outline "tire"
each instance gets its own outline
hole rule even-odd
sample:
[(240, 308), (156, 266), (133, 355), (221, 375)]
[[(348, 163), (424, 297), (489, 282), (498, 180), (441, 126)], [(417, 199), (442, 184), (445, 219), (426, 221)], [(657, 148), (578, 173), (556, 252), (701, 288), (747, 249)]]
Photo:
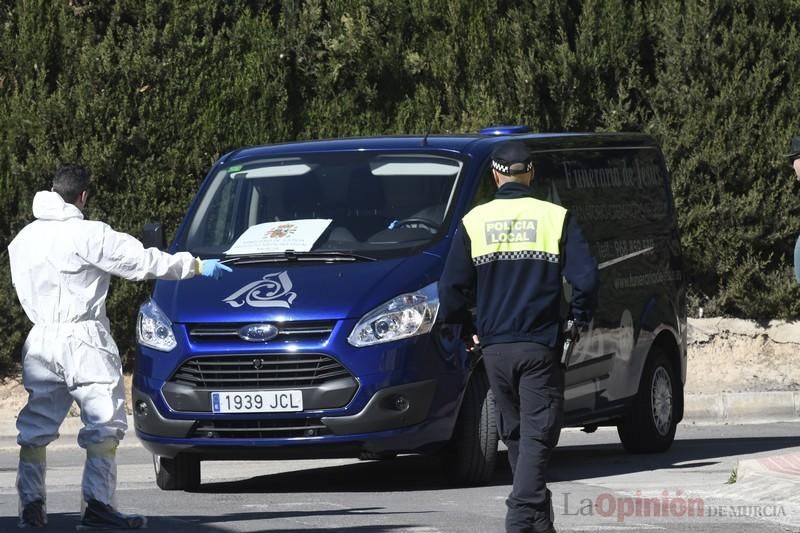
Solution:
[(200, 461), (198, 457), (190, 454), (178, 454), (174, 459), (153, 455), (157, 487), (165, 491), (180, 490), (191, 491), (199, 488), (200, 484)]
[(489, 386), (488, 378), (482, 369), (477, 369), (473, 374), (467, 387), (451, 440), (442, 452), (446, 475), (452, 483), (462, 486), (486, 485), (494, 475), (498, 446), (498, 436), (495, 417), (495, 402)]
[(677, 425), (677, 414), (678, 396), (681, 390), (679, 378), (666, 352), (662, 348), (654, 347), (651, 352), (642, 375), (638, 391), (628, 414), (617, 426), (619, 436), (624, 448), (631, 453), (658, 453), (666, 451), (673, 443)]

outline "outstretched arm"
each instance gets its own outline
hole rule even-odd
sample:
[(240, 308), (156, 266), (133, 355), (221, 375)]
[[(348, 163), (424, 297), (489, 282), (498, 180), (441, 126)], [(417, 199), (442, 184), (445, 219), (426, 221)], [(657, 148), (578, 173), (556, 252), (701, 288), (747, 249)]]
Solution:
[(128, 234), (116, 231), (106, 224), (98, 223), (85, 243), (81, 254), (85, 260), (106, 272), (133, 281), (158, 278), (163, 279), (188, 279), (200, 273), (200, 262), (188, 252), (167, 253), (155, 248), (145, 248), (139, 240)]

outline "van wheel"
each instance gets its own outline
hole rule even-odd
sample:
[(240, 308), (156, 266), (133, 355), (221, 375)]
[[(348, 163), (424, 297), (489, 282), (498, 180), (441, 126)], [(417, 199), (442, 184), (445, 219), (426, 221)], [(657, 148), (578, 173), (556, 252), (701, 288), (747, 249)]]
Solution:
[(628, 414), (617, 426), (619, 435), (624, 448), (630, 453), (655, 453), (667, 451), (674, 440), (677, 425), (676, 400), (679, 393), (678, 377), (666, 353), (661, 348), (654, 348), (647, 362), (640, 382), (639, 389)]
[(189, 454), (178, 454), (174, 459), (153, 455), (155, 473), (157, 486), (161, 489), (166, 491), (179, 490), (183, 490), (190, 491), (198, 489), (200, 485), (200, 461), (197, 456)]
[(498, 437), (495, 418), (495, 403), (486, 374), (482, 369), (478, 369), (473, 374), (467, 387), (451, 440), (441, 452), (447, 476), (451, 482), (460, 485), (483, 485), (489, 482), (494, 474), (498, 445)]

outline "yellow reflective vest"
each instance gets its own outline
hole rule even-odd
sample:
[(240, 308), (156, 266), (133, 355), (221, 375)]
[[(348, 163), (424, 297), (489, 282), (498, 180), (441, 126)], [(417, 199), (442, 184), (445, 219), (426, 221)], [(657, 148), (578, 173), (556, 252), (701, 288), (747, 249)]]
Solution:
[(472, 329), (470, 308), (474, 305), (476, 310), (475, 329), (484, 345), (513, 342), (534, 342), (552, 347), (559, 343), (562, 305), (562, 279), (566, 278), (573, 287), (569, 313), (579, 321), (588, 322), (591, 318), (597, 285), (597, 264), (575, 219), (561, 206), (534, 198), (530, 187), (517, 183), (506, 183), (499, 189), (494, 200), (474, 208), (464, 218), (454, 237), (439, 284), (440, 309), (439, 321), (460, 324)]
[(560, 243), (567, 210), (557, 205), (530, 197), (496, 200), (475, 208), (464, 217), (463, 224), (469, 236), (471, 244), (471, 255), (476, 266), (493, 261), (532, 259), (558, 263), (560, 255)]

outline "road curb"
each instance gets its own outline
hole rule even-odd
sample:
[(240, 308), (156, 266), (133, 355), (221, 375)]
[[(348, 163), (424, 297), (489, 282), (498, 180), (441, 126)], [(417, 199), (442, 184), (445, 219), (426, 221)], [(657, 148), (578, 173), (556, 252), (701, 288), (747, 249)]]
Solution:
[(794, 516), (793, 526), (800, 525), (796, 520), (800, 519), (800, 464), (800, 452), (784, 454), (777, 454), (740, 460), (737, 466), (735, 488), (750, 494), (757, 494), (760, 500), (769, 502), (774, 505), (779, 504), (787, 504), (792, 507), (791, 511), (786, 511), (787, 515)]
[(765, 476), (772, 480), (776, 478), (789, 479), (794, 481), (800, 483), (800, 453), (790, 453), (788, 454), (774, 455), (749, 459), (740, 460), (738, 464), (737, 473), (737, 481), (744, 480), (749, 480), (756, 476)]
[(800, 421), (800, 391), (762, 391), (758, 392), (691, 393), (685, 395), (684, 420), (689, 421), (724, 423), (740, 423), (774, 421)]

